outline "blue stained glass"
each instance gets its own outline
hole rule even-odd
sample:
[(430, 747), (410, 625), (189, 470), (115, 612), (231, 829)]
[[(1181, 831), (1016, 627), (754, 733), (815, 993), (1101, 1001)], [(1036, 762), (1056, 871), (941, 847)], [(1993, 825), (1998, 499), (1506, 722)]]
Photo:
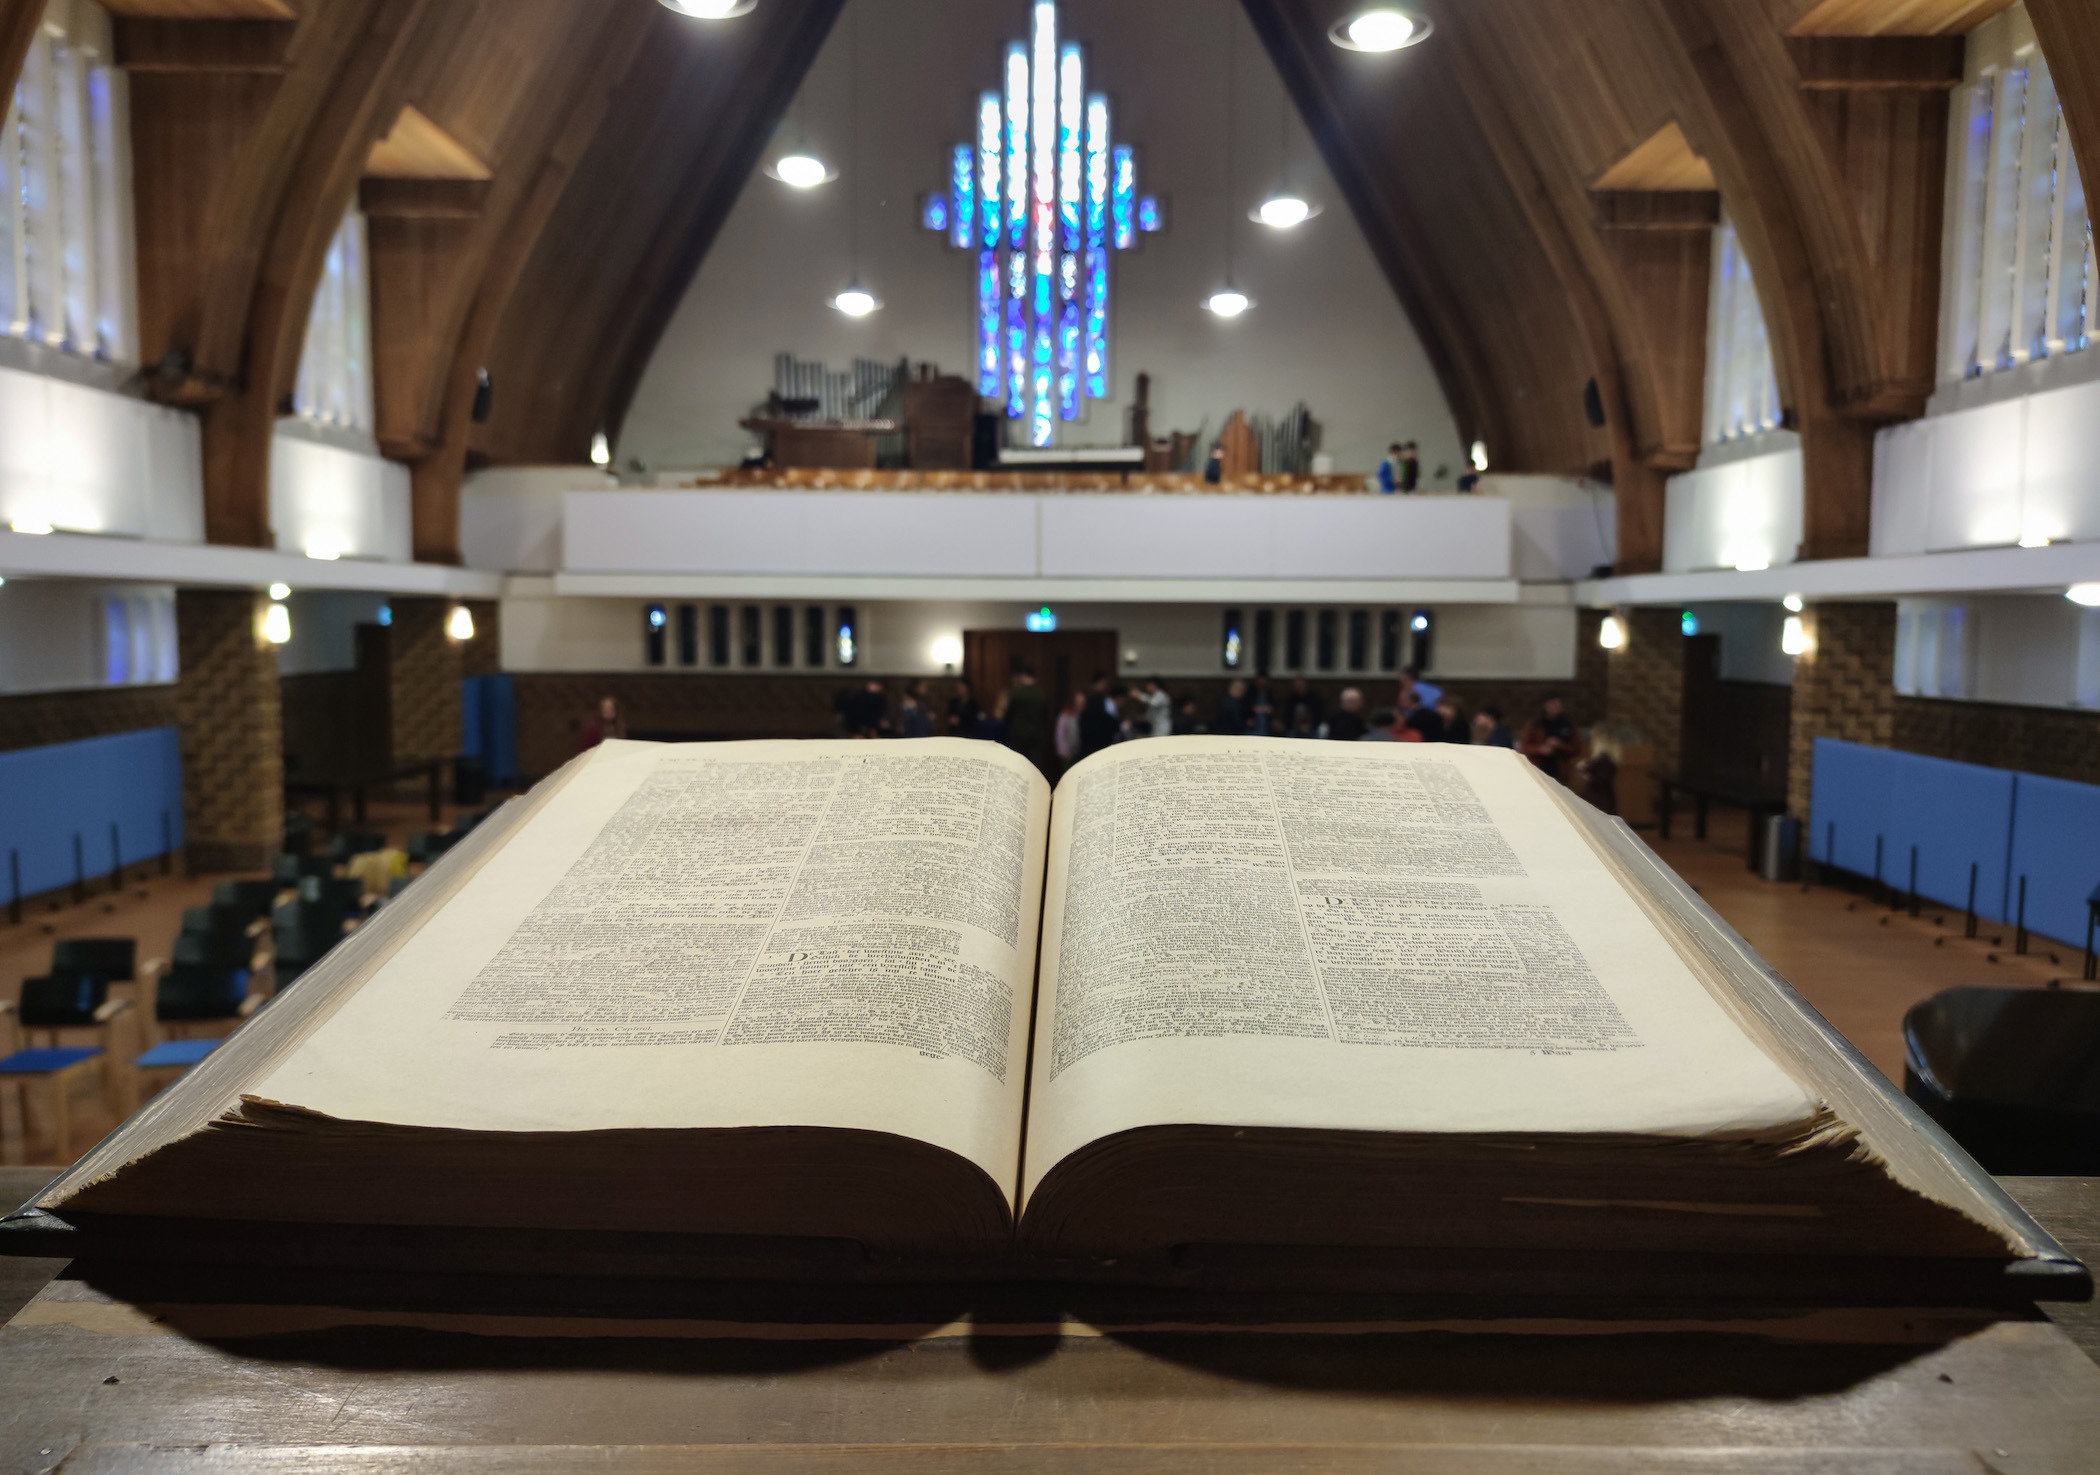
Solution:
[(1109, 301), (1108, 250), (1104, 247), (1089, 250), (1087, 254), (1087, 304), (1085, 321), (1084, 350), (1086, 393), (1090, 398), (1105, 399), (1108, 393), (1107, 321)]
[(1082, 240), (1084, 95), (1082, 58), (1078, 45), (1067, 44), (1060, 55), (1059, 106), (1059, 158), (1058, 205), (1062, 250), (1069, 253), (1080, 249)]
[(1020, 300), (1009, 298), (1006, 307), (1007, 360), (1007, 395), (1006, 416), (1011, 419), (1022, 419), (1027, 412), (1026, 402), (1029, 382), (1028, 347), (1028, 330), (1025, 306)]
[(975, 149), (966, 144), (956, 146), (953, 153), (952, 170), (952, 189), (954, 201), (951, 226), (950, 245), (967, 250), (973, 243), (975, 235), (976, 160)]
[(1078, 257), (1072, 254), (1066, 254), (1060, 258), (1059, 271), (1059, 299), (1068, 304), (1077, 300), (1079, 285)]
[(1081, 313), (1077, 302), (1066, 301), (1060, 317), (1058, 332), (1058, 389), (1060, 418), (1068, 422), (1078, 420), (1081, 406)]
[(922, 212), (922, 223), (925, 228), (933, 232), (945, 234), (948, 230), (950, 218), (949, 198), (945, 195), (930, 195), (924, 202)]
[(1008, 296), (1018, 302), (1024, 301), (1027, 294), (1027, 259), (1024, 254), (1018, 251), (1008, 253)]
[(980, 252), (978, 277), (978, 392), (985, 397), (997, 397), (1001, 390), (1002, 352), (1000, 342), (1002, 291), (996, 249), (988, 249)]
[(1027, 50), (1022, 43), (1013, 43), (1008, 48), (1006, 99), (1006, 182), (1008, 246), (1018, 250), (1026, 247), (1028, 186), (1028, 118), (1029, 70)]
[(1056, 288), (1054, 257), (1047, 253), (1039, 253), (1036, 260), (1034, 304), (1034, 311), (1038, 316), (1047, 318), (1051, 315)]
[(979, 245), (986, 250), (996, 249), (1001, 241), (1003, 115), (998, 94), (993, 91), (981, 94), (979, 102), (978, 144), (979, 162), (979, 192), (981, 200)]
[(1109, 179), (1109, 116), (1107, 99), (1098, 93), (1087, 101), (1086, 168), (1086, 208), (1085, 241), (1089, 250), (1104, 246), (1107, 240)]
[(1128, 249), (1136, 243), (1136, 183), (1134, 150), (1128, 146), (1119, 146), (1113, 149), (1111, 188), (1111, 213), (1113, 246), (1117, 249)]
[(1139, 200), (1137, 210), (1137, 222), (1139, 231), (1147, 233), (1155, 233), (1162, 229), (1163, 221), (1161, 209), (1156, 197), (1148, 195)]
[(1050, 445), (1054, 430), (1054, 350), (1052, 324), (1048, 313), (1037, 318), (1033, 338), (1033, 412), (1031, 428), (1031, 442), (1036, 448)]

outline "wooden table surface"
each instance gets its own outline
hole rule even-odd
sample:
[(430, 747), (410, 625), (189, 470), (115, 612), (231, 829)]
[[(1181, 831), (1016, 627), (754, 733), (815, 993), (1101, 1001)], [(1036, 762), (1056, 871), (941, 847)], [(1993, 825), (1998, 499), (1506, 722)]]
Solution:
[[(0, 1293), (33, 1294), (0, 1334), (0, 1470), (270, 1472), (801, 1470), (1222, 1471), (1404, 1469), (1450, 1475), (1510, 1472), (1823, 1471), (1860, 1475), (2100, 1470), (2100, 1326), (2085, 1307), (2052, 1309), (2053, 1321), (1938, 1312), (1852, 1311), (1765, 1318), (1482, 1322), (1447, 1313), (1362, 1333), (1108, 1331), (1090, 1326), (880, 1328), (695, 1324), (690, 1318), (349, 1309), (288, 1299), (234, 1306), (124, 1299), (73, 1277), (36, 1289), (52, 1263), (0, 1261)], [(2076, 1253), (2100, 1254), (2100, 1180), (2012, 1180), (2007, 1186)], [(42, 1183), (34, 1169), (0, 1172), (0, 1197), (15, 1203)]]

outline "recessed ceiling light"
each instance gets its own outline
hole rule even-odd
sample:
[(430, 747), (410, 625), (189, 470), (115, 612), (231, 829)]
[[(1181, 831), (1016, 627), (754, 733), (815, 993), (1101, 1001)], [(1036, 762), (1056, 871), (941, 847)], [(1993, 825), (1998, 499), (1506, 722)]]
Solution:
[(1390, 6), (1380, 6), (1358, 12), (1337, 23), (1330, 31), (1330, 39), (1337, 45), (1350, 50), (1376, 53), (1391, 52), (1417, 44), (1428, 36), (1434, 27), (1425, 16)]
[(864, 317), (880, 309), (881, 303), (875, 296), (864, 288), (852, 287), (838, 294), (830, 304), (837, 310), (851, 317)]
[(756, 0), (659, 0), (665, 7), (681, 15), (704, 20), (723, 20), (748, 14), (755, 8)]
[(1205, 306), (1213, 313), (1224, 318), (1235, 318), (1249, 309), (1252, 304), (1250, 299), (1238, 290), (1228, 287), (1215, 293), (1205, 301)]
[(1278, 230), (1292, 229), (1318, 214), (1318, 208), (1302, 198), (1288, 193), (1281, 193), (1264, 200), (1249, 213), (1252, 220)]
[(2065, 592), (2065, 597), (2074, 603), (2086, 607), (2100, 607), (2100, 583), (2087, 582), (2072, 585)]
[(817, 188), (837, 178), (837, 172), (815, 155), (799, 151), (781, 156), (765, 169), (769, 176), (798, 190)]

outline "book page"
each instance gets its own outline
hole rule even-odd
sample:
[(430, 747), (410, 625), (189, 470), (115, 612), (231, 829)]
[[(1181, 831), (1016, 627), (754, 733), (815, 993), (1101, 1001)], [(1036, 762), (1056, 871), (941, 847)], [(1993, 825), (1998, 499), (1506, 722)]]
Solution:
[(1179, 736), (1120, 745), (1079, 765), (1055, 794), (1025, 1174), (1027, 1190), (1076, 1147), (1132, 1127), (1178, 1124), (1446, 1133), (1767, 1133), (1812, 1117), (1817, 1104), (1730, 1019), (1561, 810), (1526, 760), (1503, 749)]
[(1015, 1180), (1047, 822), (1048, 787), (1028, 762), (991, 743), (927, 738), (911, 742), (607, 743), (328, 1019), (250, 1091), (255, 1097), (348, 1120), (487, 1131), (790, 1126), (858, 1128), (910, 1136), (967, 1156), (1010, 1191)]

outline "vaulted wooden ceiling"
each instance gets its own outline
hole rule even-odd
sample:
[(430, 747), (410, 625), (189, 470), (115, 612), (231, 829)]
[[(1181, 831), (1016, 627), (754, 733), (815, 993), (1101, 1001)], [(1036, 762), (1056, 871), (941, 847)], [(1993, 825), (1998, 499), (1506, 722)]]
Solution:
[[(1659, 561), (1663, 478), (1698, 454), (1710, 233), (1726, 207), (1764, 300), (1788, 422), (1804, 439), (1810, 556), (1863, 552), (1874, 428), (1920, 412), (1933, 380), (1947, 99), (1961, 72), (1960, 36), (2010, 0), (1417, 0), (1437, 21), (1429, 43), (1391, 57), (1345, 53), (1326, 40), (1345, 0), (1242, 0), (1434, 363), (1464, 434), (1487, 441), (1498, 468), (1607, 475), (1619, 489), (1623, 568)], [(729, 24), (698, 25), (649, 0), (105, 0), (131, 78), (143, 353), (153, 393), (204, 417), (209, 535), (217, 542), (266, 543), (270, 430), (292, 393), (307, 311), (341, 212), (358, 198), (369, 218), (380, 445), (414, 471), (417, 556), (456, 558), (458, 489), (468, 464), (581, 461), (595, 429), (617, 430), (647, 360), (843, 0), (768, 0)], [(2088, 178), (2100, 178), (2100, 24), (2093, 0), (2027, 0)], [(46, 0), (0, 0), (0, 80), (11, 79)], [(478, 372), (494, 382), (493, 415), (471, 420)], [(1592, 426), (1583, 401), (1592, 381), (1605, 424)]]

